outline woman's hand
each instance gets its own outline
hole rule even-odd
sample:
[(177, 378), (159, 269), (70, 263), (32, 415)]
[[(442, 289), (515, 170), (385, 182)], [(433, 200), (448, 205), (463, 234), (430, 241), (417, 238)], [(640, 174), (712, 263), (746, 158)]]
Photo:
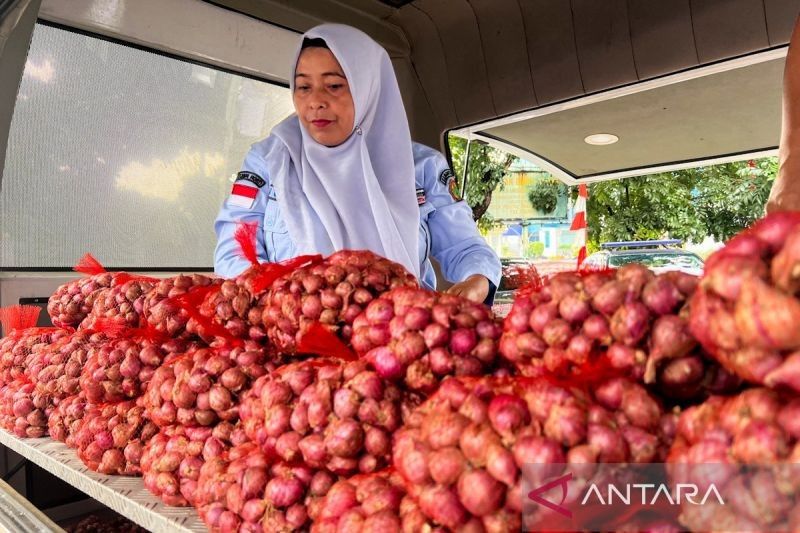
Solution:
[(445, 291), (448, 294), (454, 294), (482, 304), (488, 296), (490, 286), (488, 279), (484, 276), (476, 273), (465, 280), (455, 284)]

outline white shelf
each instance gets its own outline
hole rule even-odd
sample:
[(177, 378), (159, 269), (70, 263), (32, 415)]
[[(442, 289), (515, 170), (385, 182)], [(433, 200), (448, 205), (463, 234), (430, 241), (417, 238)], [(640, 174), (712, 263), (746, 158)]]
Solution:
[(164, 504), (146, 489), (141, 477), (109, 476), (90, 471), (78, 458), (76, 452), (65, 445), (49, 438), (29, 439), (20, 439), (0, 428), (0, 442), (4, 445), (127, 518), (154, 533), (180, 532), (207, 532), (207, 528), (200, 519), (195, 509), (191, 507), (171, 507)]

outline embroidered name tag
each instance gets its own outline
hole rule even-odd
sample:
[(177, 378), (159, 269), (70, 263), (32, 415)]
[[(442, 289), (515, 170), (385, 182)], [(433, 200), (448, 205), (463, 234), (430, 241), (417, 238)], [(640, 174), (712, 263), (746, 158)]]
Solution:
[(443, 170), (438, 179), (441, 184), (445, 186), (448, 186), (449, 180), (454, 177), (454, 174), (450, 168), (445, 168), (447, 169)]
[(265, 180), (256, 174), (248, 171), (242, 171), (237, 174), (235, 182), (245, 181), (249, 182), (256, 186), (259, 189), (265, 185)]

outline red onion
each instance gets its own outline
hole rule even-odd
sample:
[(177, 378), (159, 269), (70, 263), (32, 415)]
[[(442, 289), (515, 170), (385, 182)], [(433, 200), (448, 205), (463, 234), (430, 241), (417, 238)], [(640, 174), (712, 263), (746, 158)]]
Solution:
[[(194, 503), (205, 523), (214, 531), (227, 531), (231, 528), (243, 531), (261, 531), (262, 526), (268, 530), (298, 530), (308, 527), (309, 515), (306, 509), (314, 499), (322, 498), (330, 484), (320, 483), (320, 479), (312, 476), (309, 469), (302, 465), (290, 465), (279, 461), (275, 463), (274, 457), (264, 453), (256, 443), (246, 442), (232, 448), (223, 455), (207, 460), (201, 469)], [(318, 491), (323, 490), (315, 495), (311, 493), (312, 487)]]
[(58, 287), (48, 300), (47, 310), (53, 324), (58, 327), (77, 327), (92, 310), (95, 300), (103, 289), (108, 288), (112, 285), (114, 274), (107, 272), (71, 281)]
[(157, 331), (168, 335), (173, 338), (190, 338), (194, 335), (186, 329), (191, 316), (187, 311), (174, 303), (171, 299), (184, 294), (195, 287), (203, 287), (221, 284), (223, 280), (211, 278), (201, 274), (194, 274), (188, 275), (180, 274), (180, 275), (162, 280), (148, 293), (143, 302), (143, 316), (145, 323)]
[[(541, 288), (519, 295), (504, 322), (504, 332), (499, 344), (500, 354), (524, 375), (535, 378), (549, 372), (571, 380), (575, 374), (585, 373), (591, 377), (604, 369), (657, 386), (666, 398), (679, 402), (700, 398), (711, 392), (733, 392), (739, 387), (739, 381), (728, 377), (713, 360), (697, 348), (697, 343), (687, 324), (688, 309), (686, 300), (697, 287), (697, 278), (677, 271), (654, 275), (641, 265), (628, 265), (618, 271), (566, 273), (545, 280)], [(731, 330), (736, 328), (730, 316)]]
[(92, 309), (80, 325), (82, 329), (96, 330), (98, 325), (103, 320), (133, 328), (138, 327), (142, 324), (143, 303), (148, 293), (154, 288), (156, 280), (152, 278), (116, 275), (114, 283), (111, 287), (102, 290), (96, 296)]
[(500, 524), (513, 531), (522, 528), (521, 466), (527, 464), (562, 464), (568, 462), (602, 462), (659, 461), (666, 457), (670, 437), (663, 429), (669, 416), (641, 385), (623, 378), (602, 382), (590, 391), (562, 387), (543, 379), (517, 378), (447, 378), (438, 392), (409, 416), (405, 426), (395, 433), (393, 447), (393, 465), (401, 475), (412, 501), (400, 506), (401, 523), (413, 528), (425, 524), (432, 528), (493, 530)]
[(312, 525), (311, 532), (316, 533), (342, 533), (354, 531), (359, 533), (374, 532), (401, 532), (400, 506), (406, 491), (402, 487), (402, 482), (396, 474), (377, 473), (359, 476), (337, 482), (330, 489), (322, 500), (317, 518)]
[(15, 330), (10, 334), (0, 339), (0, 384), (6, 384), (24, 377), (28, 376), (27, 367), (34, 355), (46, 349), (50, 345), (72, 335), (69, 331), (55, 328), (30, 328), (23, 330)]
[(90, 403), (113, 402), (137, 398), (143, 394), (154, 373), (170, 356), (185, 350), (188, 346), (185, 342), (177, 341), (162, 343), (144, 338), (132, 337), (112, 340), (93, 344), (88, 351), (88, 358), (80, 376), (80, 385)]
[(233, 441), (246, 442), (243, 429), (228, 422), (222, 422), (213, 428), (207, 427), (186, 428), (182, 426), (170, 426), (162, 429), (149, 441), (145, 444), (142, 452), (141, 465), (145, 486), (169, 506), (185, 506), (194, 504), (201, 467), (208, 460), (221, 456)]
[(385, 467), (390, 461), (390, 437), (401, 425), (401, 406), (403, 398), (397, 387), (382, 380), (361, 361), (347, 362), (321, 359), (287, 365), (268, 375), (256, 380), (250, 392), (245, 395), (239, 412), (246, 432), (251, 439), (261, 445), (263, 450), (289, 462), (301, 460), (312, 469), (325, 470), (342, 475), (371, 472)]
[(158, 433), (158, 428), (146, 418), (141, 402), (125, 401), (101, 406), (89, 406), (83, 417), (78, 424), (73, 435), (74, 441), (78, 448), (78, 456), (90, 469), (106, 474), (129, 475), (141, 475), (140, 463), (143, 445)]
[(691, 302), (690, 330), (706, 350), (727, 370), (750, 382), (777, 388), (800, 389), (800, 356), (794, 356), (800, 349), (800, 301), (797, 294), (800, 236), (800, 213), (787, 212), (771, 214), (738, 235), (708, 259), (704, 276), (699, 288)]
[(417, 287), (417, 281), (400, 265), (367, 251), (340, 251), (330, 256), (320, 263), (300, 268), (277, 279), (267, 295), (262, 320), (272, 343), (284, 352), (295, 352), (301, 338), (312, 323), (319, 322), (331, 329), (347, 342), (352, 337), (354, 320), (374, 299), (390, 289), (402, 286)]
[[(706, 482), (713, 482), (718, 492), (725, 494), (726, 506), (714, 505), (708, 506), (705, 513), (692, 512), (693, 505), (683, 505), (681, 516), (686, 526), (694, 530), (718, 529), (720, 524), (751, 524), (754, 530), (791, 530), (795, 519), (791, 503), (800, 489), (793, 469), (780, 467), (785, 463), (788, 467), (797, 462), (797, 439), (793, 421), (796, 416), (797, 407), (790, 397), (765, 388), (754, 388), (730, 397), (712, 396), (705, 403), (688, 408), (680, 415), (677, 434), (668, 457), (668, 470), (674, 482), (697, 480), (701, 475)], [(754, 470), (741, 469), (736, 465), (754, 465)]]
[[(275, 368), (266, 351), (251, 345), (246, 348), (199, 348), (174, 357), (167, 363), (156, 369), (143, 397), (149, 418), (160, 427), (178, 424), (186, 426), (211, 426), (219, 421), (236, 422), (239, 417), (239, 397), (247, 391), (254, 380)], [(231, 388), (227, 388), (222, 384), (223, 376), (228, 376), (224, 379)]]
[(69, 447), (73, 448), (77, 447), (74, 441), (74, 435), (80, 427), (80, 422), (84, 415), (88, 407), (84, 394), (80, 393), (61, 400), (56, 408), (49, 414), (48, 421), (49, 434), (54, 439), (66, 443)]
[(388, 292), (368, 305), (366, 311), (358, 317), (353, 325), (354, 330), (352, 344), (361, 357), (369, 361), (383, 379), (402, 381), (409, 390), (431, 393), (447, 375), (481, 375), (493, 370), (496, 360), (497, 344), (501, 331), (500, 324), (487, 307), (456, 296), (408, 287), (401, 287)]

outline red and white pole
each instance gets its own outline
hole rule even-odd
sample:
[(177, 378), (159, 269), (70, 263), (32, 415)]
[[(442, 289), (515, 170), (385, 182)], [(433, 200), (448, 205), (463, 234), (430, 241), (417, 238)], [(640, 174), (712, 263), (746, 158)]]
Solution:
[(570, 231), (580, 231), (579, 236), (581, 243), (581, 247), (578, 254), (577, 263), (577, 268), (580, 269), (582, 262), (585, 260), (587, 253), (586, 245), (588, 228), (586, 214), (586, 206), (588, 195), (587, 184), (580, 184), (578, 198), (575, 205), (575, 214), (572, 223), (570, 227)]

